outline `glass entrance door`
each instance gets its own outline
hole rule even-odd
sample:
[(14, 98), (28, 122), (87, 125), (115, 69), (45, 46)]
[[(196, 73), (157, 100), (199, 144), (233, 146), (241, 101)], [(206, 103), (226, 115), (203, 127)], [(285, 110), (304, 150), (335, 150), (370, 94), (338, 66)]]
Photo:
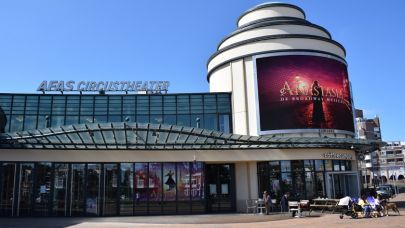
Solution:
[(24, 163), (20, 164), (20, 179), (19, 183), (18, 208), (17, 207), (18, 216), (31, 216), (32, 214), (33, 196), (33, 181), (34, 163)]
[(227, 212), (235, 212), (235, 197), (234, 164), (207, 164), (206, 169), (206, 184), (207, 206), (207, 211), (212, 213)]
[(358, 174), (355, 172), (328, 172), (327, 174), (326, 172), (327, 179), (326, 184), (327, 194), (328, 198), (333, 198), (338, 199), (347, 196), (359, 196), (360, 192), (358, 178)]
[(34, 191), (34, 216), (49, 216), (50, 209), (51, 175), (52, 167), (51, 163), (37, 163), (35, 167)]
[(53, 192), (53, 196), (52, 211), (53, 215), (60, 216), (66, 216), (68, 211), (67, 208), (68, 192), (68, 164), (55, 164), (54, 167), (54, 175), (53, 180), (54, 178), (53, 185), (54, 187)]
[(13, 215), (14, 193), (15, 189), (14, 187), (15, 183), (16, 169), (16, 164), (14, 163), (4, 163), (0, 165), (0, 216), (11, 216)]
[(91, 215), (96, 216), (100, 215), (99, 214), (100, 208), (100, 180), (101, 168), (101, 164), (87, 164), (86, 183), (85, 196), (86, 194), (85, 200), (86, 198), (85, 203), (86, 215), (91, 216)]

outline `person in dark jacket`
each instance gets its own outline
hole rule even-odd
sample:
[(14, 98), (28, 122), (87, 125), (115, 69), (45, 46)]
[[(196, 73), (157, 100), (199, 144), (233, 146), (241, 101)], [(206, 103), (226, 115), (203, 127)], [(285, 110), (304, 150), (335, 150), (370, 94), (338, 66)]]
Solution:
[(288, 212), (288, 198), (289, 194), (287, 191), (282, 197), (280, 201), (281, 212)]

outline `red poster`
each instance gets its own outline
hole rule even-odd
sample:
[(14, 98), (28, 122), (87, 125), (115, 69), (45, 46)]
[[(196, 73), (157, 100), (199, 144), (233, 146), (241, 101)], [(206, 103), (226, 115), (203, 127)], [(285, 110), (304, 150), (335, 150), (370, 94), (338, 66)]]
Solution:
[(260, 57), (256, 58), (256, 62), (260, 126), (260, 131), (302, 129), (330, 129), (354, 132), (354, 127), (350, 89), (346, 64), (342, 62), (332, 58), (308, 55), (285, 55), (281, 56), (274, 56)]

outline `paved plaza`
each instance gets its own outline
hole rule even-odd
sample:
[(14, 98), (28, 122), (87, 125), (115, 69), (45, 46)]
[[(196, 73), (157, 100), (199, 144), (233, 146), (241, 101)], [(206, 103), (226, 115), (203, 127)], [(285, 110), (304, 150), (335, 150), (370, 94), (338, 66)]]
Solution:
[(0, 218), (0, 227), (20, 227), (39, 228), (50, 227), (55, 228), (60, 227), (83, 228), (110, 228), (149, 227), (208, 227), (238, 227), (242, 228), (251, 227), (294, 227), (298, 226), (315, 228), (334, 227), (368, 227), (377, 227), (381, 228), (386, 227), (404, 227), (405, 221), (405, 193), (401, 193), (390, 202), (396, 202), (400, 208), (401, 216), (391, 211), (390, 216), (386, 217), (365, 219), (352, 219), (346, 216), (344, 219), (340, 219), (338, 214), (321, 213), (317, 212), (311, 214), (311, 216), (302, 218), (293, 218), (288, 214), (283, 215), (278, 213), (270, 215), (232, 214), (198, 215), (170, 216), (148, 216), (126, 217), (108, 217), (88, 218), (84, 217), (80, 218)]

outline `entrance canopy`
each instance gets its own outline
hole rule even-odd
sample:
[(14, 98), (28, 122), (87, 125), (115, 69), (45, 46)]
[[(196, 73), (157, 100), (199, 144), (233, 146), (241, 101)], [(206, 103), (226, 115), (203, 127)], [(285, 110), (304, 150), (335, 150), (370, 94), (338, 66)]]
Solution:
[(119, 123), (98, 123), (71, 125), (63, 126), (55, 128), (48, 128), (37, 130), (32, 130), (0, 134), (0, 149), (72, 149), (76, 150), (81, 149), (87, 150), (91, 149), (134, 150), (187, 150), (194, 149), (198, 150), (211, 149), (250, 149), (281, 148), (332, 148), (341, 149), (370, 150), (379, 146), (380, 141), (376, 141), (347, 138), (327, 138), (287, 137), (249, 136), (243, 135), (231, 134), (198, 128), (159, 124), (117, 122)]

